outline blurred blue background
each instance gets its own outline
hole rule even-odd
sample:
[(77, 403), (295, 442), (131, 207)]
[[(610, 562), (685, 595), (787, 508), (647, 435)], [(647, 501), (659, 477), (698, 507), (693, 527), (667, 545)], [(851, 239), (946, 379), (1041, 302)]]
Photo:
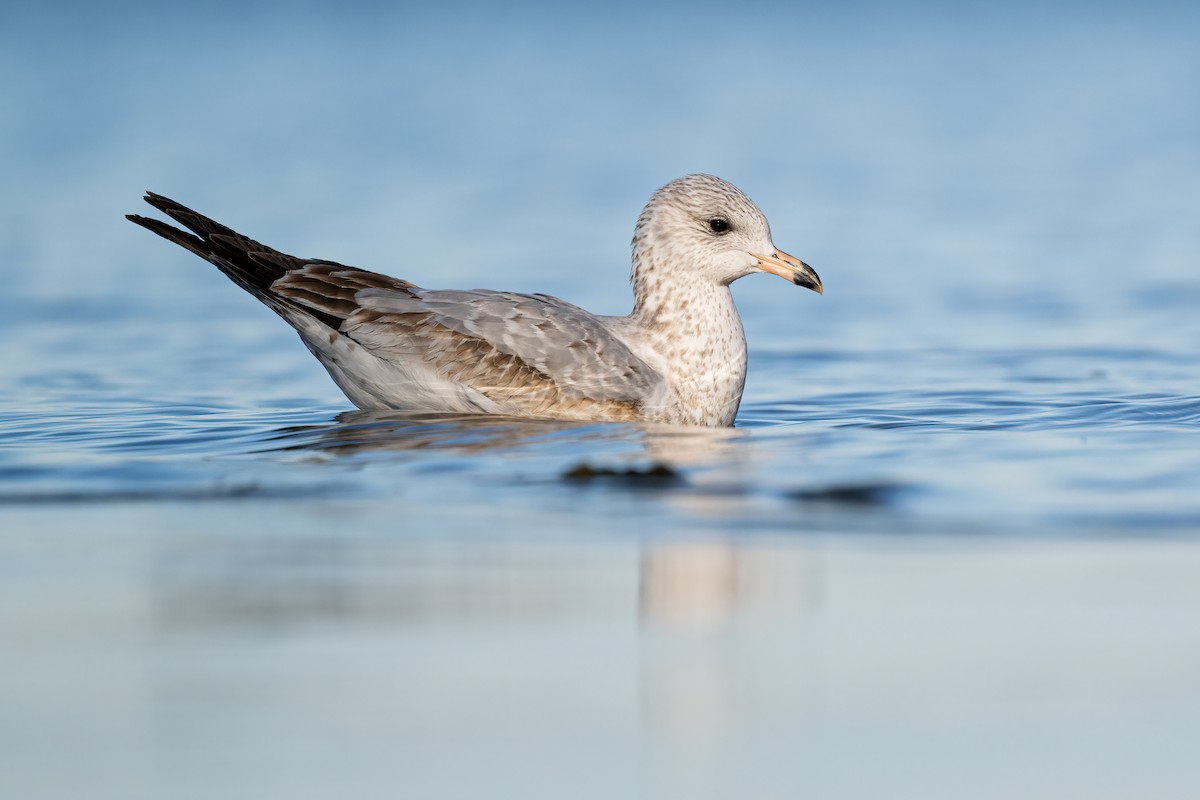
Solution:
[[(77, 797), (465, 796), (1192, 797), (1198, 778), (1187, 748), (1200, 721), (1197, 548), (1200, 525), (1200, 313), (1200, 9), (1185, 3), (565, 4), (5, 3), (0, 19), (0, 650), (0, 772), (20, 796)], [(727, 436), (660, 435), (633, 427), (419, 421), (356, 414), (287, 327), (209, 266), (125, 221), (147, 189), (170, 196), (276, 248), (402, 276), (424, 286), (546, 291), (607, 315), (629, 311), (628, 244), (639, 209), (657, 186), (688, 172), (716, 173), (743, 188), (768, 215), (776, 244), (817, 267), (827, 287), (822, 298), (759, 275), (734, 286), (750, 343), (751, 371), (737, 431)], [(669, 462), (680, 479), (667, 487), (563, 481), (577, 463), (617, 469)]]
[[(637, 211), (654, 188), (688, 171), (717, 173), (745, 188), (771, 218), (777, 241), (828, 272), (833, 301), (802, 305), (769, 280), (746, 281), (737, 287), (758, 346), (823, 336), (873, 347), (895, 341), (897, 320), (915, 342), (958, 342), (966, 334), (996, 344), (1063, 342), (1196, 341), (1196, 329), (1165, 332), (1121, 317), (1140, 302), (1193, 303), (1200, 165), (1197, 149), (1195, 10), (1183, 4), (744, 4), (619, 4), (593, 9), (544, 4), (336, 5), (319, 3), (162, 5), (9, 5), (3, 13), (5, 195), (2, 201), (4, 279), (14, 290), (39, 296), (140, 297), (225, 287), (198, 265), (180, 269), (133, 228), (114, 224), (146, 188), (173, 196), (291, 252), (329, 257), (411, 277), (428, 285), (482, 285), (551, 291), (612, 314), (626, 311), (628, 241)], [(1011, 325), (1013, 315), (1039, 324)]]

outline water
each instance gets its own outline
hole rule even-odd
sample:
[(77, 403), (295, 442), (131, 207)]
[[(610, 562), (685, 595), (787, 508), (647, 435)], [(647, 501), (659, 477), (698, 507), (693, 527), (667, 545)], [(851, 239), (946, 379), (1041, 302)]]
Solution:
[[(0, 783), (5, 795), (46, 797), (625, 796), (1191, 797), (1198, 778), (1191, 752), (1199, 717), (1200, 450), (1197, 121), (1194, 13), (1016, 5), (1002, 12), (747, 6), (739, 26), (718, 6), (594, 15), (529, 7), (336, 14), (320, 5), (232, 10), (217, 5), (200, 19), (178, 11), (12, 12), (4, 26), (2, 139), (10, 190), (0, 201)], [(434, 285), (547, 291), (607, 314), (627, 311), (627, 243), (637, 210), (657, 184), (700, 169), (731, 178), (765, 208), (778, 245), (814, 264), (827, 284), (823, 298), (762, 276), (735, 285), (751, 345), (751, 372), (736, 429), (712, 432), (543, 421), (419, 418), (353, 411), (286, 327), (206, 265), (124, 222), (144, 187), (167, 193), (287, 251), (331, 257)], [(789, 47), (763, 47), (763, 25)]]

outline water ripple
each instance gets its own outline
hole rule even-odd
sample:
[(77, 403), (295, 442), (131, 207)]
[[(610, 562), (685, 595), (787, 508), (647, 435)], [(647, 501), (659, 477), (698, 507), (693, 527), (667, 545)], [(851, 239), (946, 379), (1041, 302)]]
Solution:
[[(50, 388), (39, 406), (0, 411), (0, 504), (65, 505), (114, 502), (301, 502), (345, 498), (388, 502), (402, 486), (412, 509), (413, 493), (467, 509), (560, 507), (607, 515), (622, 492), (648, 481), (611, 479), (663, 465), (674, 478), (659, 489), (634, 493), (664, 519), (692, 526), (733, 525), (746, 530), (874, 528), (881, 524), (918, 531), (987, 518), (987, 526), (1107, 526), (1106, 520), (1141, 520), (1157, 531), (1200, 522), (1200, 452), (1188, 436), (1200, 421), (1200, 398), (1180, 389), (1191, 385), (1187, 359), (1138, 351), (958, 352), (773, 354), (758, 358), (736, 430), (704, 431), (637, 425), (346, 411), (344, 406), (280, 401), (262, 408), (231, 402), (144, 399), (69, 376), (42, 382)], [(564, 480), (581, 463), (603, 480)]]
[(957, 392), (866, 393), (862, 392), (820, 396), (797, 403), (750, 405), (745, 412), (746, 419), (755, 424), (823, 423), (838, 427), (861, 427), (882, 429), (922, 428), (934, 431), (961, 431), (1016, 430), (1043, 431), (1137, 426), (1191, 429), (1200, 421), (1200, 397), (1143, 394), (1107, 397), (1073, 396), (1034, 397), (991, 391), (969, 393)]

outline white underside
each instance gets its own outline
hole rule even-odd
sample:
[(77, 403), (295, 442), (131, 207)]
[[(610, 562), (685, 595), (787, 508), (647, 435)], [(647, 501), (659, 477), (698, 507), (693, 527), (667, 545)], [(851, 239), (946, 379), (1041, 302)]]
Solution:
[(354, 404), (361, 409), (390, 409), (413, 412), (436, 413), (493, 414), (514, 413), (512, 409), (497, 403), (469, 386), (442, 377), (421, 361), (385, 361), (351, 339), (336, 332), (305, 314), (298, 312), (288, 315), (304, 343), (325, 367), (334, 381)]

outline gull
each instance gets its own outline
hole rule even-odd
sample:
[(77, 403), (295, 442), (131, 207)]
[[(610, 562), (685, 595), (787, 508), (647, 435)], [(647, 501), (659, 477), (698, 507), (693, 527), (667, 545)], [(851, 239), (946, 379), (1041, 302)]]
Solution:
[(706, 427), (732, 426), (741, 400), (747, 370), (747, 345), (729, 284), (754, 272), (768, 272), (821, 294), (822, 282), (813, 268), (774, 246), (766, 217), (742, 191), (718, 177), (694, 173), (675, 180), (655, 191), (638, 217), (632, 242), (633, 311), (627, 316), (600, 316), (553, 296), (485, 290), (429, 290), (408, 281), (322, 259), (297, 258), (258, 243), (166, 197), (148, 192), (145, 201), (188, 230), (136, 214), (126, 218), (202, 257), (288, 322), (346, 395), (359, 408), (421, 413), (480, 414), (600, 421), (632, 421)]

